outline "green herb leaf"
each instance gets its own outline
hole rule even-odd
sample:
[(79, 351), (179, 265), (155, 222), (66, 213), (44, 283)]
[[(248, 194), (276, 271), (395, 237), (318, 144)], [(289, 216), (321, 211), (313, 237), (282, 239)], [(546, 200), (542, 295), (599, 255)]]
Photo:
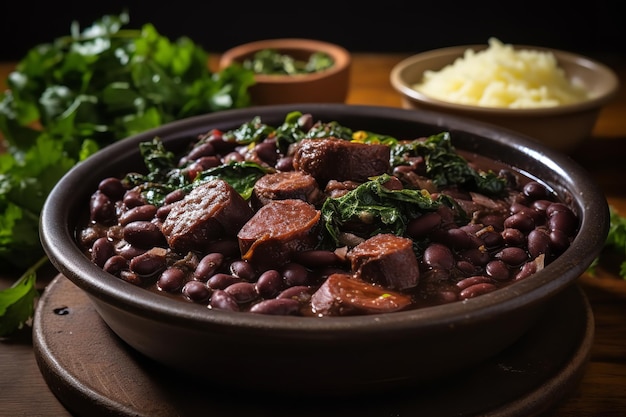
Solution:
[(34, 311), (34, 301), (38, 293), (35, 287), (36, 279), (36, 269), (48, 260), (44, 257), (16, 281), (10, 288), (0, 291), (0, 337), (8, 335), (21, 328), (33, 317)]
[[(124, 28), (130, 21), (127, 12), (116, 16), (107, 14), (82, 31), (77, 22), (72, 23), (70, 34), (30, 49), (6, 80), (8, 90), (0, 94), (0, 131), (8, 152), (0, 155), (0, 270), (15, 268), (22, 271), (43, 255), (38, 233), (39, 214), (49, 192), (62, 175), (78, 162), (114, 142), (177, 119), (223, 110), (245, 107), (250, 104), (249, 87), (254, 84), (254, 74), (238, 65), (213, 74), (208, 67), (208, 53), (185, 36), (173, 42), (161, 36), (151, 24), (144, 24), (140, 30)], [(27, 313), (25, 309), (14, 309), (1, 314)]]

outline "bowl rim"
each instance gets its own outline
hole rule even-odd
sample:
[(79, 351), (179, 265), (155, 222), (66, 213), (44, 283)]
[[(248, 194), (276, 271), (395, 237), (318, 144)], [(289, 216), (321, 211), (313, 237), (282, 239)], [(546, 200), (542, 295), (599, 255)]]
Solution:
[(421, 52), (403, 59), (394, 66), (390, 73), (390, 82), (395, 90), (410, 100), (426, 106), (468, 113), (514, 117), (545, 117), (585, 111), (594, 108), (598, 108), (608, 102), (616, 96), (619, 90), (620, 82), (615, 72), (607, 65), (584, 55), (548, 47), (519, 44), (512, 44), (513, 48), (517, 50), (526, 49), (553, 53), (557, 61), (566, 62), (593, 70), (606, 81), (604, 89), (594, 97), (580, 102), (550, 107), (514, 109), (510, 108), (479, 106), (450, 102), (427, 95), (413, 88), (411, 84), (403, 77), (403, 72), (418, 62), (427, 61), (439, 57), (461, 58), (468, 49), (479, 51), (489, 48), (487, 44), (469, 44), (465, 45), (447, 47)]
[(314, 39), (302, 38), (274, 38), (254, 41), (238, 45), (225, 51), (221, 56), (219, 60), (219, 66), (222, 70), (236, 62), (240, 63), (241, 57), (252, 54), (257, 51), (269, 48), (281, 50), (301, 50), (312, 53), (315, 52), (324, 52), (331, 56), (335, 64), (326, 70), (312, 73), (288, 75), (282, 74), (253, 74), (257, 83), (270, 84), (295, 84), (303, 82), (312, 82), (321, 79), (327, 78), (347, 70), (351, 64), (351, 57), (349, 51), (340, 45)]
[[(424, 329), (459, 325), (459, 322), (472, 322), (486, 320), (504, 308), (511, 309), (523, 307), (536, 302), (531, 295), (541, 293), (545, 297), (555, 295), (579, 276), (599, 253), (608, 232), (608, 207), (605, 197), (584, 169), (566, 155), (542, 145), (523, 135), (486, 123), (430, 111), (419, 111), (381, 106), (315, 103), (308, 104), (260, 106), (224, 111), (175, 121), (130, 137), (108, 146), (72, 168), (57, 183), (46, 199), (40, 217), (40, 236), (43, 247), (56, 269), (85, 291), (96, 303), (103, 302), (116, 309), (124, 309), (135, 315), (190, 329), (226, 328), (233, 326), (253, 332), (271, 329), (284, 335), (308, 337), (329, 337), (339, 332), (342, 338), (368, 331), (383, 334), (393, 331), (415, 331), (417, 325)], [(248, 313), (211, 310), (207, 315), (207, 307), (172, 299), (125, 282), (106, 273), (83, 254), (75, 242), (74, 232), (69, 226), (74, 220), (64, 203), (76, 198), (76, 192), (97, 165), (104, 167), (123, 159), (126, 152), (138, 152), (138, 144), (158, 136), (165, 138), (173, 135), (189, 137), (216, 125), (235, 127), (257, 115), (262, 118), (288, 113), (295, 110), (317, 114), (334, 114), (338, 117), (354, 115), (436, 125), (442, 128), (486, 136), (487, 142), (509, 147), (515, 152), (537, 159), (564, 178), (569, 187), (586, 185), (585, 205), (578, 236), (568, 250), (542, 270), (531, 277), (508, 286), (506, 291), (497, 291), (464, 301), (400, 312), (374, 315), (320, 318), (285, 316), (270, 316)]]

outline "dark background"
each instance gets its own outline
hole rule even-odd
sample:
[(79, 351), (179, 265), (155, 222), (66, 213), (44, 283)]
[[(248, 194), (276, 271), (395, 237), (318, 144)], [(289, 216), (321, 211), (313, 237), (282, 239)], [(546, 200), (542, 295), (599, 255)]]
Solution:
[(20, 60), (29, 49), (40, 43), (48, 43), (58, 37), (70, 34), (71, 21), (77, 21), (83, 29), (105, 14), (117, 14), (126, 9), (130, 16), (129, 28), (138, 28), (145, 23), (151, 22), (160, 34), (172, 39), (187, 36), (210, 52), (221, 52), (235, 45), (255, 40), (280, 37), (301, 37), (319, 39), (339, 44), (354, 52), (402, 52), (413, 53), (441, 47), (468, 44), (485, 44), (492, 35), (505, 43), (545, 46), (577, 52), (605, 61), (626, 58), (626, 17), (618, 8), (620, 2), (609, 0), (596, 0), (582, 2), (527, 1), (506, 2), (408, 1), (382, 0), (371, 4), (324, 0), (299, 2), (258, 2), (248, 5), (234, 0), (208, 1), (173, 0), (162, 2), (104, 0), (100, 2), (66, 1), (35, 3), (24, 0), (8, 0), (0, 10), (0, 60)]

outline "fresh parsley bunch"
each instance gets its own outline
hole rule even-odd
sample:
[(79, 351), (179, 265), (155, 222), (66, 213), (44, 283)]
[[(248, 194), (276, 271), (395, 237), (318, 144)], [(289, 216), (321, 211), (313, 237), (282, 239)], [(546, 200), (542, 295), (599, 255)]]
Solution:
[(21, 277), (12, 288), (0, 292), (0, 336), (7, 334), (23, 325), (32, 316), (35, 273), (46, 259), (38, 234), (39, 215), (48, 194), (59, 179), (74, 165), (108, 144), (171, 121), (191, 116), (248, 106), (250, 102), (248, 89), (254, 82), (253, 71), (234, 66), (212, 73), (208, 66), (208, 53), (188, 38), (183, 37), (174, 42), (160, 35), (152, 24), (144, 24), (140, 30), (124, 28), (130, 22), (127, 12), (116, 16), (106, 15), (81, 32), (77, 22), (72, 23), (70, 35), (33, 47), (7, 78), (8, 91), (0, 93), (0, 131), (5, 152), (0, 153), (0, 271)]

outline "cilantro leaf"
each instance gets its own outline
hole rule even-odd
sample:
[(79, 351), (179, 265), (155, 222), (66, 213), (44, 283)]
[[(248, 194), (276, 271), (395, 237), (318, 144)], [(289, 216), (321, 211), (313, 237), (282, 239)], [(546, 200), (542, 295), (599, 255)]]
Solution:
[(0, 337), (6, 336), (23, 327), (33, 317), (34, 311), (34, 301), (38, 294), (35, 287), (36, 279), (36, 270), (44, 263), (48, 261), (45, 256), (16, 281), (10, 288), (0, 291)]
[[(139, 29), (126, 28), (130, 20), (128, 13), (124, 12), (119, 15), (105, 15), (83, 31), (75, 21), (71, 26), (70, 34), (30, 49), (5, 81), (9, 89), (0, 93), (0, 137), (7, 152), (0, 154), (0, 269), (4, 271), (11, 269), (24, 270), (44, 255), (38, 232), (39, 215), (47, 196), (56, 183), (72, 166), (111, 143), (178, 119), (223, 110), (245, 107), (250, 104), (249, 87), (254, 84), (254, 72), (240, 67), (227, 68), (213, 74), (208, 67), (208, 53), (186, 36), (173, 41), (159, 34), (153, 25), (145, 24)], [(14, 324), (28, 320), (29, 309), (14, 297), (17, 290), (11, 290), (11, 307), (0, 306), (1, 329), (8, 331), (16, 326), (3, 324), (5, 319)], [(33, 300), (27, 292), (22, 294), (25, 305)], [(2, 298), (10, 297), (2, 291)], [(29, 269), (34, 276), (36, 269)]]

